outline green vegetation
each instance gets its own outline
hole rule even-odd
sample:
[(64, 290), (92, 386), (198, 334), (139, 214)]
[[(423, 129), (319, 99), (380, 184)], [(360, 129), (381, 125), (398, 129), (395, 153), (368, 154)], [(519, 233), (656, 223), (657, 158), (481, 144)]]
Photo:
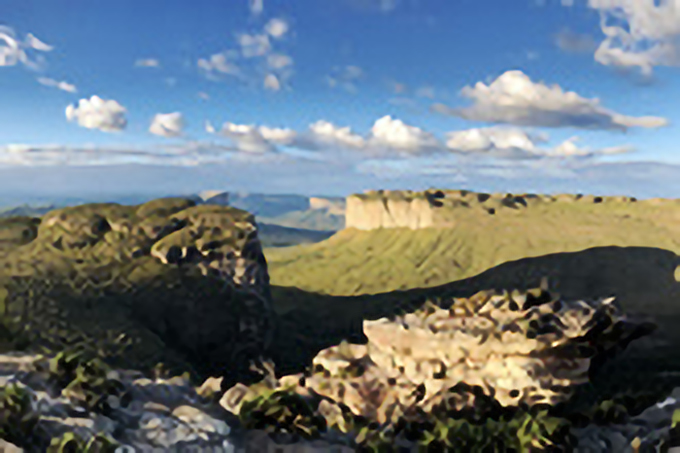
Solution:
[(432, 287), (471, 277), (506, 262), (561, 252), (576, 252), (594, 247), (613, 246), (656, 247), (680, 253), (680, 237), (675, 233), (680, 216), (680, 207), (669, 203), (640, 202), (636, 203), (598, 203), (565, 202), (543, 203), (517, 210), (509, 209), (492, 216), (482, 210), (462, 209), (450, 210), (454, 223), (450, 228), (429, 228), (415, 231), (404, 228), (359, 231), (352, 229), (345, 230), (320, 243), (265, 251), (273, 285), (297, 287), (308, 291), (336, 295), (371, 294), (422, 287)]

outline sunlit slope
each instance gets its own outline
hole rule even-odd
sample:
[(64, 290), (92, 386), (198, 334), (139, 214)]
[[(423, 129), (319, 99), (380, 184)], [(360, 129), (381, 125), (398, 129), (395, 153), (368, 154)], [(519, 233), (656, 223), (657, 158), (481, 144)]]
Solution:
[(370, 294), (403, 289), (435, 286), (476, 275), (504, 262), (553, 253), (578, 251), (601, 246), (635, 246), (656, 247), (680, 253), (680, 202), (673, 200), (647, 200), (635, 203), (590, 203), (570, 202), (535, 205), (527, 209), (500, 210), (494, 216), (477, 209), (457, 209), (454, 225), (446, 228), (428, 228), (417, 230), (400, 228), (365, 231), (347, 229), (320, 243), (266, 251), (272, 285), (296, 286), (305, 290), (336, 295)]

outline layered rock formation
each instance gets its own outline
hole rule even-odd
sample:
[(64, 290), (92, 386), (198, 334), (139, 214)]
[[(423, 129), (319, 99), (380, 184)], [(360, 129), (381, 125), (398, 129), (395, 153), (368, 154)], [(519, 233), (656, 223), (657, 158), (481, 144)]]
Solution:
[[(591, 360), (595, 355), (633, 338), (643, 326), (632, 323), (612, 305), (612, 299), (568, 302), (551, 296), (545, 292), (506, 293), (482, 292), (468, 299), (456, 299), (448, 310), (431, 304), (418, 311), (392, 320), (386, 319), (364, 322), (364, 331), (369, 340), (366, 345), (343, 345), (322, 351), (314, 360), (319, 372), (306, 380), (306, 386), (347, 405), (353, 412), (366, 416), (376, 416), (382, 424), (404, 414), (407, 408), (416, 404), (427, 412), (447, 397), (446, 390), (461, 382), (482, 387), (504, 406), (544, 403), (555, 404), (566, 401), (576, 386), (586, 383)], [(383, 396), (370, 399), (361, 392), (370, 386)], [(282, 381), (291, 383), (302, 376), (287, 376)], [(423, 397), (419, 401), (417, 389), (421, 384)]]
[[(592, 204), (620, 204), (637, 202), (634, 197), (605, 197), (586, 195), (545, 195), (525, 194), (521, 195), (476, 193), (464, 190), (451, 191), (433, 190), (423, 192), (378, 190), (349, 196), (346, 201), (346, 228), (355, 228), (361, 230), (370, 230), (380, 228), (406, 228), (415, 229), (433, 227), (449, 227), (455, 225), (458, 217), (465, 213), (476, 213), (488, 215), (498, 215), (539, 206), (551, 205), (556, 206), (567, 203)], [(648, 200), (641, 202), (646, 204), (672, 203), (672, 200)]]
[(33, 345), (43, 344), (58, 350), (70, 337), (105, 342), (124, 333), (136, 344), (126, 358), (130, 366), (146, 369), (159, 361), (185, 370), (188, 363), (195, 371), (195, 378), (227, 374), (227, 383), (249, 376), (248, 361), (261, 355), (270, 340), (274, 323), (266, 261), (257, 235), (257, 226), (252, 215), (234, 208), (210, 205), (199, 205), (188, 199), (159, 199), (137, 206), (110, 204), (83, 205), (51, 211), (41, 219), (12, 219), (4, 222), (4, 254), (0, 271), (1, 329), (9, 339), (22, 335)]

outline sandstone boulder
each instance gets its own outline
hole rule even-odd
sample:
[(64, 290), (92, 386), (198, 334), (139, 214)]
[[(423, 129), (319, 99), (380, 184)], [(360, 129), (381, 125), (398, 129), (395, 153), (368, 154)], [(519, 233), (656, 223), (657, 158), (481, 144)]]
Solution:
[(535, 290), (524, 293), (484, 291), (468, 299), (455, 299), (449, 309), (427, 303), (422, 309), (395, 318), (364, 322), (364, 331), (368, 339), (367, 345), (351, 345), (346, 343), (323, 350), (315, 357), (312, 376), (299, 374), (282, 377), (279, 381), (282, 386), (290, 386), (302, 394), (316, 393), (346, 406), (355, 414), (383, 423), (396, 423), (400, 417), (412, 418), (443, 403), (451, 404), (451, 397), (459, 411), (471, 404), (470, 395), (452, 394), (449, 390), (460, 384), (475, 386), (504, 406), (547, 404), (553, 405), (567, 401), (581, 385), (588, 384), (590, 362), (599, 355), (648, 332), (650, 326), (633, 323), (608, 299), (567, 302), (544, 291)]

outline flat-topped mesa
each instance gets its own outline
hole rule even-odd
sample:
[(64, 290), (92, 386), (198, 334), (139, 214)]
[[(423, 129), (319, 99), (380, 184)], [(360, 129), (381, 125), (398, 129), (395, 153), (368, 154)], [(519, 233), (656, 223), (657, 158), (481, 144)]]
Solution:
[[(440, 190), (432, 189), (424, 192), (377, 190), (348, 196), (346, 203), (346, 228), (355, 228), (361, 230), (369, 230), (381, 228), (403, 228), (418, 229), (432, 227), (445, 227), (454, 225), (459, 214), (464, 212), (496, 215), (524, 210), (535, 206), (559, 203), (600, 204), (610, 204), (614, 203), (625, 204), (636, 202), (635, 197), (619, 196), (599, 196), (575, 194), (542, 195), (530, 194), (517, 195), (509, 193), (480, 193), (464, 190)], [(642, 202), (655, 205), (675, 202), (673, 200), (652, 199)]]

